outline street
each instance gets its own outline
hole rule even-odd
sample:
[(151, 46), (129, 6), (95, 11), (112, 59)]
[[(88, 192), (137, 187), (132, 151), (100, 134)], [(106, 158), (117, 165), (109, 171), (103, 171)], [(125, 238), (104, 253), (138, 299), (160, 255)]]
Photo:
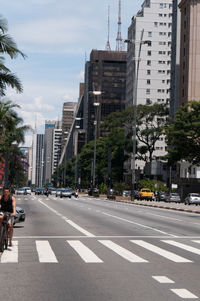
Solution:
[(13, 242), (14, 246), (1, 255), (1, 269), (0, 278), (1, 300), (18, 300), (25, 301), (29, 300), (68, 301), (105, 301), (109, 300), (118, 301), (174, 301), (184, 299), (198, 299), (200, 295), (199, 279), (200, 275), (200, 215), (193, 213), (176, 211), (117, 202), (94, 198), (83, 195), (78, 198), (57, 198), (53, 196), (16, 196), (18, 206), (22, 207), (26, 213), (26, 221), (15, 225)]

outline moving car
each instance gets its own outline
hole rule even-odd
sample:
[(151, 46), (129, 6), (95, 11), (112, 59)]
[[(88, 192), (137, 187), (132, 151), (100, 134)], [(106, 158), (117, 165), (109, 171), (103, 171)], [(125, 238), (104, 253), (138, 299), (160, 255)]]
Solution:
[(60, 198), (64, 197), (68, 197), (71, 198), (72, 194), (72, 192), (68, 189), (62, 189), (60, 193)]
[(78, 197), (78, 193), (73, 189), (71, 188), (67, 188), (71, 193), (71, 195), (76, 197), (77, 198)]
[(17, 212), (15, 216), (14, 217), (14, 224), (18, 223), (26, 221), (25, 220), (25, 216), (26, 218), (25, 212), (21, 207), (17, 206), (16, 208), (16, 212)]
[(169, 202), (175, 202), (180, 203), (181, 201), (180, 195), (177, 193), (171, 193), (167, 196), (166, 201)]
[(189, 193), (185, 199), (185, 205), (195, 204), (196, 205), (200, 204), (200, 194), (198, 193)]
[(25, 194), (30, 194), (31, 196), (31, 191), (30, 187), (23, 187), (25, 191), (24, 190), (24, 194), (27, 193)]
[(25, 189), (23, 188), (19, 188), (17, 191), (17, 195), (24, 195)]
[(35, 195), (43, 195), (44, 193), (44, 188), (36, 188), (35, 193)]
[(65, 189), (63, 188), (58, 188), (56, 191), (56, 197), (60, 196), (61, 195), (61, 191)]
[(56, 195), (56, 188), (54, 188), (50, 187), (49, 189), (49, 193), (52, 195)]
[(164, 192), (159, 192), (157, 196), (156, 195), (156, 200), (159, 201), (166, 201), (167, 200), (168, 194)]

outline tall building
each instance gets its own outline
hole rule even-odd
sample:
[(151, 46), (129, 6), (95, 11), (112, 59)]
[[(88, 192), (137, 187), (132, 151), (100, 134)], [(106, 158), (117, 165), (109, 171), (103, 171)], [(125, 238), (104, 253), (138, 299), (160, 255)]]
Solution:
[(71, 126), (73, 122), (76, 109), (77, 103), (78, 102), (66, 102), (63, 104), (62, 119), (62, 151), (64, 147), (70, 131)]
[[(128, 29), (128, 39), (131, 43), (128, 43), (127, 60), (127, 70), (126, 103), (126, 107), (133, 105), (133, 99), (137, 100), (137, 104), (164, 103), (169, 103), (170, 99), (170, 85), (171, 63), (171, 50), (172, 28), (172, 0), (167, 0), (163, 1), (159, 0), (145, 0), (142, 5), (141, 9), (132, 19), (131, 25)], [(166, 150), (165, 138), (161, 137), (160, 141), (157, 141), (156, 148), (154, 155), (155, 159), (166, 154), (165, 148)], [(143, 167), (144, 163), (140, 162), (136, 167)]]
[(32, 152), (32, 185), (34, 185), (37, 187), (41, 187), (43, 183), (43, 179), (44, 163), (44, 134), (38, 134), (34, 133), (33, 135)]
[(179, 92), (179, 105), (187, 104), (187, 102), (191, 100), (195, 100), (200, 101), (200, 40), (199, 36), (200, 22), (200, 2), (197, 0), (190, 1), (188, 0), (182, 0), (179, 5), (181, 12), (181, 39), (180, 62), (180, 69)]
[(46, 184), (50, 184), (51, 182), (52, 174), (55, 170), (57, 167), (58, 163), (57, 161), (59, 160), (61, 151), (61, 138), (62, 136), (61, 121), (55, 121), (47, 120), (49, 121), (45, 121), (45, 125), (44, 146), (44, 168), (43, 183)]
[[(85, 68), (85, 81), (84, 100), (83, 127), (86, 132), (86, 140), (87, 142), (94, 139), (94, 129), (95, 113), (94, 102), (100, 102), (98, 113), (98, 137), (101, 135), (100, 130), (100, 124), (104, 117), (113, 112), (123, 110), (125, 107), (126, 73), (126, 52), (122, 51), (110, 51), (92, 50), (90, 57), (90, 61), (87, 62)], [(101, 95), (97, 96), (94, 95), (93, 91), (100, 91)]]

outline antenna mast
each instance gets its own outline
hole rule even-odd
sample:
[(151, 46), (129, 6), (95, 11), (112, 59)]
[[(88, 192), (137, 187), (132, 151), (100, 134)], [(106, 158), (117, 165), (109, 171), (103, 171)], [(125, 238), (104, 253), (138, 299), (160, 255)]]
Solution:
[(121, 32), (121, 0), (119, 0), (119, 6), (118, 21), (118, 29), (116, 41), (116, 51), (123, 51), (124, 46), (123, 44)]
[(108, 6), (108, 34), (107, 41), (105, 49), (107, 51), (111, 51), (110, 42), (109, 43), (110, 29), (110, 6)]

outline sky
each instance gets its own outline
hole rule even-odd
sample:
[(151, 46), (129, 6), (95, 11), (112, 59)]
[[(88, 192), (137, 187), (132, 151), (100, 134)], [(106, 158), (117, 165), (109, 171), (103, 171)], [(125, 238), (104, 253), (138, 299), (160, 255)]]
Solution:
[[(7, 20), (9, 28), (8, 34), (12, 36), (17, 44), (18, 48), (28, 57), (25, 60), (19, 56), (14, 60), (6, 57), (6, 66), (19, 77), (23, 85), (23, 94), (17, 94), (15, 90), (7, 89), (6, 98), (20, 105), (19, 115), (23, 118), (24, 122), (34, 128), (36, 123), (38, 133), (44, 133), (44, 126), (45, 120), (57, 120), (62, 118), (62, 107), (64, 102), (69, 101), (77, 101), (79, 94), (79, 83), (84, 81), (84, 73), (85, 61), (89, 59), (90, 53), (93, 49), (104, 50), (107, 41), (108, 29), (107, 23), (108, 15), (108, 5), (110, 8), (110, 41), (111, 49), (115, 51), (118, 26), (118, 0), (14, 0), (2, 1), (0, 14)], [(123, 40), (127, 38), (127, 30), (131, 23), (131, 19), (141, 7), (142, 0), (122, 0), (121, 20), (122, 22), (121, 28)], [(30, 131), (26, 136), (25, 146), (31, 146), (32, 134)]]

